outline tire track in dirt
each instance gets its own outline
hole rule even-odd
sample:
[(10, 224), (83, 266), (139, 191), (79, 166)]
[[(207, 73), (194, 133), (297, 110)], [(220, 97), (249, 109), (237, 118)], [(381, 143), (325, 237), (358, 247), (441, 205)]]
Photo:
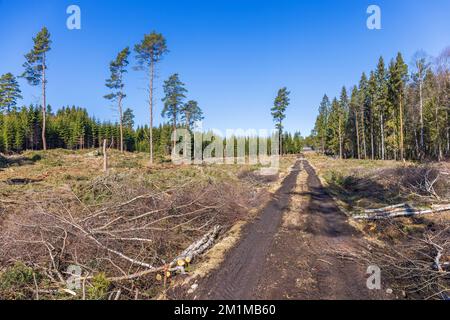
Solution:
[(266, 264), (261, 268), (256, 299), (288, 299), (309, 300), (313, 299), (342, 300), (379, 299), (386, 298), (381, 291), (372, 291), (367, 289), (366, 282), (366, 267), (354, 261), (341, 259), (337, 250), (357, 254), (365, 244), (361, 234), (348, 223), (347, 218), (324, 188), (311, 165), (305, 160), (301, 163), (305, 170), (303, 179), (299, 179), (300, 190), (292, 193), (292, 203), (300, 196), (304, 199), (299, 206), (292, 206), (285, 215), (295, 215), (299, 218), (296, 224), (286, 223), (281, 226), (270, 249), (271, 253)]
[(233, 300), (240, 299), (254, 299), (259, 277), (258, 271), (264, 263), (272, 242), (273, 238), (277, 231), (281, 222), (282, 214), (288, 207), (290, 199), (290, 193), (295, 187), (300, 168), (300, 161), (297, 161), (293, 168), (269, 203), (263, 210), (258, 218), (252, 223), (245, 228), (242, 239), (237, 246), (228, 253), (219, 269), (215, 271), (200, 283), (198, 291), (195, 295), (200, 299), (214, 299), (218, 300), (225, 299)]
[(257, 220), (246, 227), (241, 240), (226, 256), (220, 267), (208, 276), (198, 281), (199, 288), (187, 299), (243, 300), (266, 299), (270, 300), (289, 299), (374, 299), (385, 298), (381, 292), (367, 290), (365, 268), (354, 261), (342, 260), (336, 252), (336, 249), (356, 253), (365, 245), (362, 236), (358, 231), (348, 224), (347, 217), (343, 214), (322, 185), (313, 168), (306, 160), (300, 159), (267, 206), (263, 210)]

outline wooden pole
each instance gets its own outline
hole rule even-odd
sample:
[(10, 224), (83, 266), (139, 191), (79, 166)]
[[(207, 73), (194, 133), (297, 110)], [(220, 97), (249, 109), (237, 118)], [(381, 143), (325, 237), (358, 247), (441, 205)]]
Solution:
[(108, 167), (107, 150), (107, 141), (108, 140), (104, 139), (103, 144), (103, 160), (104, 158), (103, 165), (103, 171), (106, 173), (108, 171)]

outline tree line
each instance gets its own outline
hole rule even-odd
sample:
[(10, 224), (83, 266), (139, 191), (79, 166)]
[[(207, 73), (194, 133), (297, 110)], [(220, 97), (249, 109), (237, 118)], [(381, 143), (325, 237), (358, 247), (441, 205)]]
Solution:
[(325, 94), (319, 107), (319, 112), (312, 135), (308, 140), (313, 147), (323, 153), (343, 158), (394, 160), (419, 160), (432, 159), (440, 161), (450, 155), (450, 48), (446, 48), (437, 58), (431, 58), (423, 52), (416, 53), (410, 66), (405, 63), (401, 52), (386, 65), (384, 59), (380, 56), (376, 69), (367, 74), (363, 73), (358, 84), (352, 87), (349, 91), (343, 86), (340, 96), (331, 99)]
[[(62, 141), (55, 142), (55, 131), (47, 132), (48, 122), (47, 86), (48, 82), (47, 72), (48, 68), (48, 53), (51, 49), (52, 42), (50, 33), (45, 26), (33, 39), (33, 48), (25, 55), (24, 70), (20, 77), (25, 79), (30, 86), (41, 86), (42, 103), (40, 107), (40, 115), (36, 116), (35, 107), (23, 108), (18, 113), (15, 109), (18, 100), (22, 98), (20, 89), (16, 77), (10, 73), (0, 76), (0, 111), (3, 115), (5, 124), (16, 123), (17, 114), (21, 115), (27, 113), (39, 122), (39, 128), (34, 128), (34, 132), (40, 131), (41, 140), (37, 144), (35, 135), (33, 138), (33, 146), (48, 150), (47, 140), (53, 138), (51, 146), (62, 145), (69, 147), (77, 144), (67, 142), (64, 137), (60, 137)], [(144, 36), (143, 40), (134, 47), (136, 62), (135, 69), (146, 73), (149, 77), (148, 95), (150, 116), (148, 137), (151, 162), (153, 162), (153, 141), (154, 83), (156, 65), (168, 51), (165, 38), (159, 33), (153, 32)], [(178, 74), (173, 74), (164, 84), (164, 109), (162, 115), (168, 117), (176, 129), (178, 119), (182, 117), (189, 128), (191, 123), (203, 119), (202, 112), (196, 101), (191, 100), (185, 103), (185, 97), (186, 90), (183, 83), (179, 79)], [(124, 121), (125, 113), (123, 109), (123, 102), (126, 97), (124, 75), (128, 72), (130, 49), (127, 47), (118, 53), (109, 65), (110, 76), (105, 82), (105, 86), (111, 91), (103, 97), (116, 104), (119, 117), (118, 128), (119, 136), (116, 140), (122, 153), (125, 149), (125, 128)], [(3, 150), (14, 150), (9, 142), (16, 138), (8, 135), (12, 128), (3, 126)], [(68, 109), (64, 109), (51, 117), (54, 125)], [(71, 139), (80, 139), (84, 146), (82, 135), (78, 131), (76, 136)], [(22, 149), (20, 139), (16, 139), (16, 150)], [(70, 109), (73, 114), (82, 114), (86, 111), (78, 109), (74, 111)], [(23, 127), (20, 132), (25, 132), (31, 128)], [(78, 122), (70, 123), (70, 127), (77, 126)], [(85, 123), (96, 123), (92, 118)], [(110, 127), (110, 125), (106, 124), (101, 126)], [(89, 117), (85, 114), (84, 119)]]
[[(181, 127), (192, 132), (194, 123), (203, 119), (203, 113), (197, 101), (187, 99), (187, 89), (177, 73), (170, 76), (163, 84), (164, 96), (162, 100), (163, 105), (162, 116), (170, 123), (154, 128), (154, 98), (156, 66), (168, 52), (166, 40), (162, 34), (153, 32), (144, 36), (143, 40), (134, 46), (135, 62), (134, 70), (143, 72), (149, 79), (147, 91), (150, 117), (148, 125), (134, 128), (134, 115), (131, 109), (123, 110), (124, 101), (127, 97), (124, 76), (129, 70), (131, 50), (127, 47), (120, 51), (109, 65), (110, 76), (104, 83), (109, 92), (103, 96), (115, 105), (119, 118), (118, 123), (102, 122), (88, 115), (86, 109), (78, 107), (64, 107), (53, 113), (47, 101), (48, 67), (48, 56), (52, 43), (48, 29), (44, 27), (33, 39), (33, 47), (25, 56), (24, 71), (19, 77), (25, 79), (29, 85), (41, 87), (42, 104), (36, 105), (17, 107), (18, 102), (22, 97), (17, 77), (10, 73), (0, 76), (0, 152), (18, 152), (29, 149), (38, 150), (52, 148), (82, 149), (99, 147), (105, 138), (111, 147), (123, 151), (145, 151), (150, 153), (150, 160), (153, 164), (154, 155), (163, 156), (168, 155), (175, 146), (176, 141), (172, 141), (171, 134)], [(299, 153), (304, 140), (299, 133), (284, 133), (282, 124), (289, 101), (287, 89), (283, 88), (279, 92), (272, 109), (272, 114), (280, 133), (281, 153)]]
[[(122, 134), (120, 123), (102, 122), (94, 117), (90, 117), (86, 109), (74, 106), (61, 108), (54, 113), (51, 106), (47, 106), (46, 112), (47, 120), (47, 147), (51, 149), (60, 148), (74, 150), (100, 148), (102, 143), (106, 138), (109, 148), (131, 152), (150, 152), (149, 138), (150, 132), (148, 125), (135, 127), (133, 111), (128, 108), (123, 113)], [(0, 153), (16, 153), (28, 150), (43, 150), (41, 135), (42, 131), (42, 111), (40, 106), (29, 105), (28, 107), (24, 106), (19, 109), (14, 107), (7, 113), (0, 113)], [(171, 154), (173, 125), (169, 124), (162, 124), (152, 129), (153, 142), (155, 158), (162, 160)], [(293, 134), (285, 132), (283, 136), (283, 150), (288, 154), (299, 153), (303, 146), (303, 139), (299, 132)], [(256, 137), (234, 137), (236, 147), (239, 139), (244, 139), (248, 149), (251, 139), (260, 139)], [(188, 118), (176, 127), (185, 129), (188, 125), (192, 131), (192, 120)], [(204, 136), (215, 136), (211, 132), (206, 132)], [(270, 140), (267, 140), (269, 150), (271, 150)], [(203, 149), (209, 145), (205, 140)], [(227, 138), (222, 138), (224, 145)], [(123, 137), (123, 146), (120, 142)]]

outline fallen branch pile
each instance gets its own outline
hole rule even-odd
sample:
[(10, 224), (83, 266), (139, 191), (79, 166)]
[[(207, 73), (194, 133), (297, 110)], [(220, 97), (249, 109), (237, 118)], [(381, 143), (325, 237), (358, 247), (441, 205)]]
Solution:
[(390, 228), (396, 229), (401, 237), (394, 242), (389, 242), (382, 246), (372, 245), (355, 252), (350, 252), (336, 249), (332, 250), (340, 258), (358, 263), (364, 268), (375, 265), (381, 269), (382, 275), (382, 284), (384, 289), (389, 288), (395, 289), (395, 294), (400, 298), (425, 299), (433, 299), (446, 300), (450, 298), (450, 228), (443, 225), (433, 227), (434, 231), (427, 231), (421, 236), (413, 236), (403, 231), (402, 224), (394, 220), (388, 220), (377, 223), (382, 224), (383, 230)]
[[(83, 287), (95, 288), (98, 275), (102, 275), (109, 284), (107, 292), (121, 290), (121, 297), (135, 298), (140, 297), (149, 298), (146, 292), (153, 292), (162, 285), (153, 277), (145, 277), (159, 272), (179, 271), (178, 260), (192, 261), (212, 246), (222, 228), (232, 225), (248, 204), (242, 194), (249, 194), (235, 186), (207, 181), (189, 181), (162, 189), (156, 188), (150, 190), (143, 188), (141, 182), (136, 185), (123, 181), (123, 177), (107, 176), (98, 179), (75, 192), (70, 189), (35, 194), (31, 194), (28, 202), (10, 208), (0, 231), (0, 266), (13, 266), (20, 261), (39, 275), (36, 283), (32, 283), (28, 289), (34, 297), (47, 294), (54, 295), (67, 285), (66, 280), (71, 274), (67, 271), (70, 266), (79, 266), (83, 272), (78, 279), (83, 281)], [(106, 198), (99, 200), (95, 197), (92, 204), (83, 199), (85, 195), (91, 198), (97, 196)], [(83, 288), (83, 298), (87, 294)]]

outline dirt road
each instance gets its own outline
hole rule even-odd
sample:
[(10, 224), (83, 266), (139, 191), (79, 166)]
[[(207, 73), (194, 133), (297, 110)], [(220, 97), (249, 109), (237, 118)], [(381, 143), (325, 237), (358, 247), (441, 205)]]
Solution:
[(381, 298), (380, 293), (367, 290), (365, 268), (353, 262), (339, 258), (336, 249), (357, 252), (362, 246), (362, 236), (348, 224), (346, 217), (339, 209), (322, 186), (314, 170), (306, 160), (301, 159), (295, 165), (292, 171), (285, 179), (282, 185), (256, 221), (247, 226), (238, 245), (229, 252), (221, 266), (206, 278), (200, 280), (198, 288), (188, 299), (228, 299), (232, 300), (249, 299), (370, 299)]

